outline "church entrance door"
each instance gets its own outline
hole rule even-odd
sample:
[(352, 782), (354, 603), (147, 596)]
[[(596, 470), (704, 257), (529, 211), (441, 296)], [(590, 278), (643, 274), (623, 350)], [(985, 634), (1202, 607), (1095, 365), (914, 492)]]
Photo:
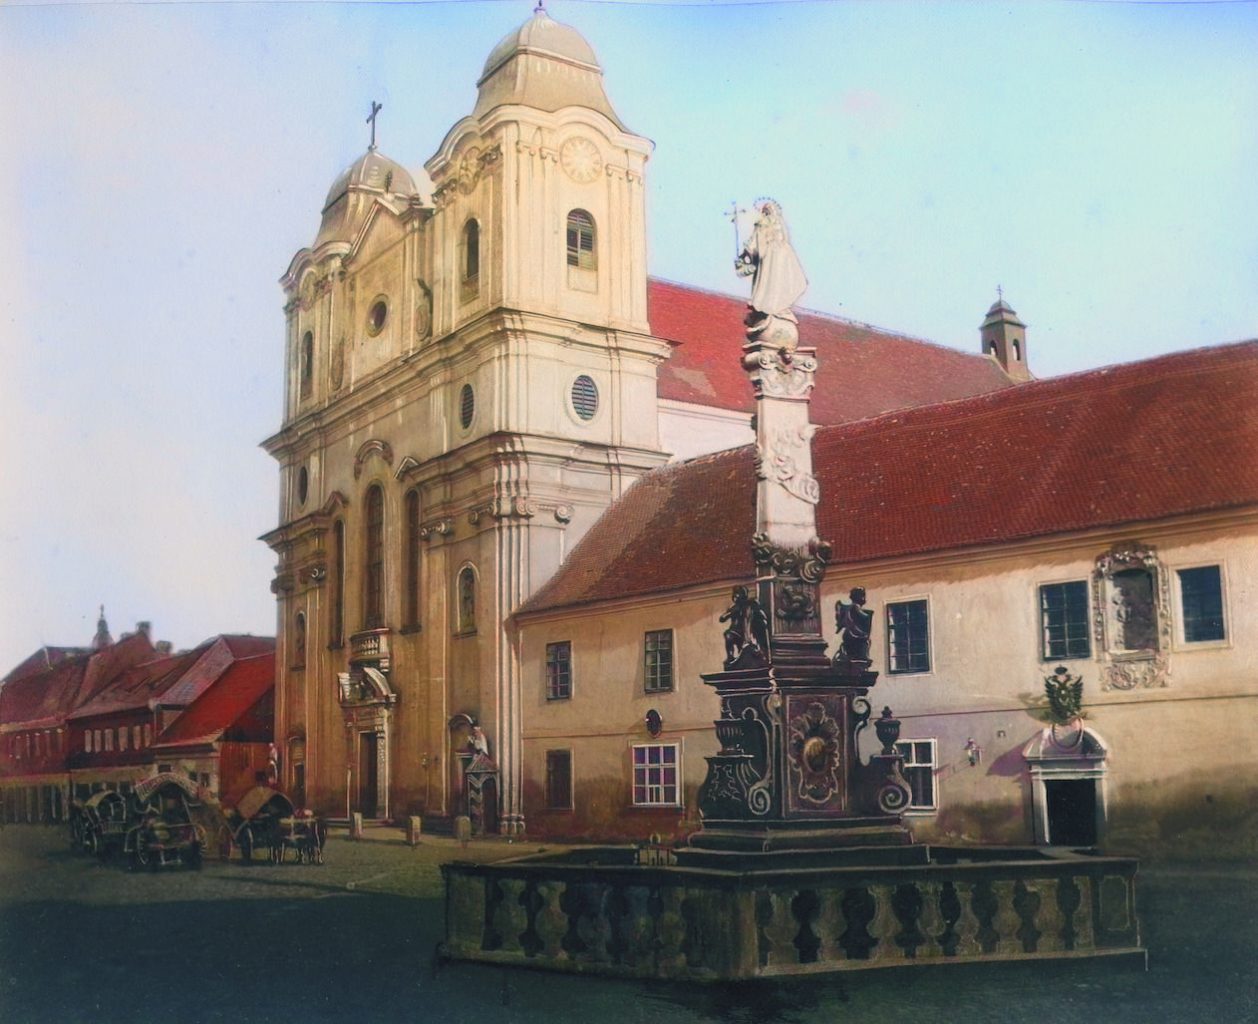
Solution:
[(1046, 780), (1045, 785), (1048, 822), (1048, 842), (1053, 845), (1078, 846), (1093, 846), (1097, 844), (1097, 820), (1096, 781), (1090, 778), (1076, 779)]
[(364, 732), (359, 735), (359, 804), (358, 809), (366, 819), (378, 817), (378, 738), (375, 732)]

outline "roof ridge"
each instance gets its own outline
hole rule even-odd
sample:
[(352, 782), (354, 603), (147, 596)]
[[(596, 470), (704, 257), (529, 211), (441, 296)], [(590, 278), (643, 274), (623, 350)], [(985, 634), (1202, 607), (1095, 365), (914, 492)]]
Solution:
[[(951, 352), (983, 358), (980, 353), (971, 353), (931, 339), (874, 324), (832, 312), (807, 306), (794, 306), (797, 311), (806, 315), (838, 323), (866, 329), (887, 336), (930, 345)], [(695, 285), (655, 275), (648, 275), (648, 280), (737, 302), (746, 305), (746, 297), (727, 292)]]
[[(1161, 354), (1144, 359), (1109, 364), (1050, 377), (1021, 382), (1012, 387), (928, 404), (902, 408), (843, 423), (818, 425), (818, 432), (828, 435), (861, 429), (872, 429), (887, 421), (925, 418), (934, 411), (971, 404), (978, 412), (984, 404), (994, 408), (1009, 403), (1019, 404), (1026, 408), (1032, 408), (1056, 399), (1055, 391), (1086, 378), (1102, 378), (1118, 371), (1126, 371), (1155, 364), (1179, 362), (1187, 357), (1208, 353), (1230, 352), (1252, 346), (1258, 349), (1258, 338)], [(1207, 367), (1190, 365), (1181, 367), (1168, 366), (1155, 378), (1161, 380), (1177, 376), (1191, 376), (1204, 371)], [(1035, 395), (1035, 392), (1053, 388), (1054, 394)], [(1121, 378), (1115, 378), (1116, 385), (1122, 383)]]

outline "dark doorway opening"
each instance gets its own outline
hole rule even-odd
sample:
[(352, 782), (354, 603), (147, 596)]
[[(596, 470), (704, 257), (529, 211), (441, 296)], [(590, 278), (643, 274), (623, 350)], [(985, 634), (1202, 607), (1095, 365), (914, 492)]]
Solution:
[(1096, 817), (1097, 809), (1096, 784), (1094, 779), (1067, 779), (1045, 781), (1048, 821), (1048, 842), (1052, 845), (1081, 846), (1095, 846), (1098, 840)]
[(378, 773), (377, 768), (378, 736), (374, 733), (360, 733), (359, 762), (359, 810), (365, 818), (376, 818), (378, 813)]

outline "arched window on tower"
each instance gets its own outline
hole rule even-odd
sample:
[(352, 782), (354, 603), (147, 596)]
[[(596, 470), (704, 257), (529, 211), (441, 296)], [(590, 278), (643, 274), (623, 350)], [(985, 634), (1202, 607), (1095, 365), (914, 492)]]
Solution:
[(420, 508), (418, 490), (410, 490), (406, 496), (405, 575), (405, 628), (417, 629), (420, 623), (420, 568), (419, 564), (421, 547), (420, 530)]
[(383, 625), (383, 560), (384, 504), (382, 487), (373, 484), (367, 491), (365, 501), (364, 562), (364, 628), (373, 629)]
[(467, 633), (474, 632), (476, 627), (476, 577), (475, 570), (469, 565), (460, 570), (457, 580), (457, 630), (461, 633)]
[(568, 213), (566, 231), (566, 257), (568, 266), (588, 270), (597, 269), (596, 230), (593, 218), (586, 210), (574, 209)]
[(304, 398), (309, 397), (312, 391), (313, 373), (313, 335), (312, 331), (306, 331), (302, 338), (300, 356), (300, 396)]
[(1013, 339), (1011, 343), (1012, 345), (1013, 357), (1015, 361), (1021, 361), (1021, 347), (1019, 342), (1017, 339)]
[(291, 666), (296, 669), (304, 668), (306, 663), (306, 622), (304, 613), (298, 612), (294, 618), (293, 641)]
[(332, 570), (330, 612), (331, 616), (329, 646), (333, 648), (341, 648), (344, 642), (344, 610), (345, 556), (344, 522), (338, 519), (334, 522), (332, 530)]
[(479, 238), (480, 234), (478, 222), (474, 219), (469, 219), (464, 226), (462, 244), (462, 289), (465, 297), (476, 294), (478, 290), (479, 276), (480, 254)]

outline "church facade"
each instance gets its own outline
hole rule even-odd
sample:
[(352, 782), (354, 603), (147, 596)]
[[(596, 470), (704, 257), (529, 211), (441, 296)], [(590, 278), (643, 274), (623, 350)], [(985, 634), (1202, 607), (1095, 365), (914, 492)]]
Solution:
[[(469, 812), (486, 831), (518, 832), (524, 827), (522, 726), (530, 701), (512, 614), (556, 573), (584, 534), (639, 478), (674, 459), (750, 441), (751, 398), (716, 353), (738, 345), (740, 301), (648, 278), (644, 181), (652, 144), (622, 124), (607, 96), (595, 53), (579, 33), (539, 12), (495, 46), (482, 70), (473, 111), (452, 127), (418, 176), (372, 147), (332, 184), (314, 243), (296, 254), (282, 280), (286, 298), (284, 423), (264, 445), (281, 466), (279, 526), (263, 537), (278, 555), (276, 733), (285, 784), (327, 814), (443, 819)], [(816, 314), (802, 319), (833, 355), (827, 372), (867, 381), (856, 400), (817, 411), (831, 421), (1006, 388), (1025, 377), (1025, 350), (966, 354)]]

